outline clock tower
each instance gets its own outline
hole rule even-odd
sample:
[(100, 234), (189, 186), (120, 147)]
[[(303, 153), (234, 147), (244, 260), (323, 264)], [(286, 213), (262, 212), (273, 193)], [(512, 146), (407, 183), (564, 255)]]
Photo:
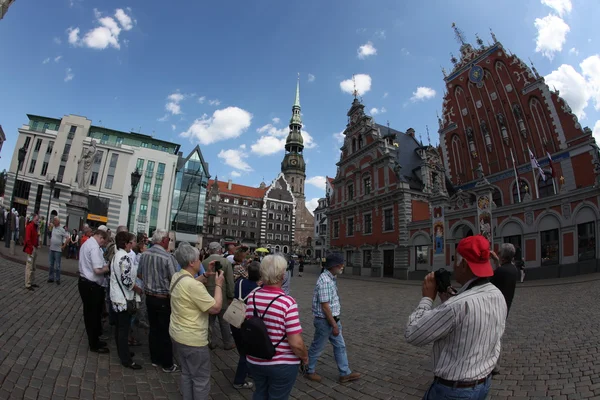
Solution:
[(289, 125), (289, 133), (286, 140), (285, 149), (285, 155), (281, 165), (281, 172), (283, 172), (287, 181), (290, 186), (295, 197), (303, 203), (305, 198), (304, 187), (306, 175), (306, 164), (304, 160), (303, 153), (304, 146), (301, 132), (302, 126), (299, 87), (299, 79), (298, 79), (294, 104), (292, 108), (292, 116)]

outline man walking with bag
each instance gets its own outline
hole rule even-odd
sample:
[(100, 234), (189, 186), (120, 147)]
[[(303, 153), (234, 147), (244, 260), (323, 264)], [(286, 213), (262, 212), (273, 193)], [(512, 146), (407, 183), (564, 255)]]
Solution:
[(361, 374), (349, 369), (345, 343), (342, 334), (342, 325), (340, 321), (341, 307), (337, 289), (337, 283), (336, 276), (343, 272), (344, 262), (342, 256), (333, 253), (326, 257), (325, 270), (319, 277), (314, 292), (312, 306), (315, 330), (314, 338), (308, 353), (309, 359), (308, 368), (305, 377), (312, 381), (319, 382), (323, 379), (315, 372), (317, 362), (324, 349), (328, 338), (333, 346), (335, 358), (340, 376), (339, 382), (344, 383), (360, 379)]

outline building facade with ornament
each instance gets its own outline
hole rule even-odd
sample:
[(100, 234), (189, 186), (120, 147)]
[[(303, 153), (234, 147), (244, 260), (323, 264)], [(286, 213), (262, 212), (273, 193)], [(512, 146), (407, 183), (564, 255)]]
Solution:
[(439, 122), (440, 151), (449, 191), (435, 187), (428, 200), (422, 202), (423, 211), (408, 224), (409, 249), (408, 272), (414, 274), (444, 267), (452, 270), (458, 242), (466, 236), (480, 233), (486, 235), (496, 251), (502, 243), (512, 243), (518, 248), (517, 257), (523, 260), (528, 278), (560, 277), (596, 271), (598, 254), (600, 158), (590, 129), (582, 126), (558, 91), (550, 89), (533, 65), (529, 66), (518, 56), (510, 53), (492, 34), (492, 44), (486, 44), (477, 36), (475, 45), (468, 43), (461, 31), (454, 27), (460, 44), (460, 58), (452, 56), (453, 70), (445, 75), (446, 91), (443, 100), (443, 110)]
[(315, 220), (314, 243), (315, 259), (320, 259), (324, 257), (328, 254), (330, 246), (330, 238), (328, 226), (328, 219), (327, 215), (329, 208), (330, 199), (333, 193), (333, 178), (326, 176), (325, 179), (325, 197), (318, 199), (318, 206), (313, 212)]

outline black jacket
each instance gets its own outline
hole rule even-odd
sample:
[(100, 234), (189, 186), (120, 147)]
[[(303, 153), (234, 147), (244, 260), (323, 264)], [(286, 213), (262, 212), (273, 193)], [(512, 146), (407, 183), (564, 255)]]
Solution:
[(494, 275), (491, 279), (491, 283), (495, 285), (502, 293), (505, 299), (507, 306), (507, 317), (511, 306), (515, 291), (516, 284), (519, 279), (520, 273), (517, 268), (513, 263), (505, 263), (499, 267), (494, 271)]

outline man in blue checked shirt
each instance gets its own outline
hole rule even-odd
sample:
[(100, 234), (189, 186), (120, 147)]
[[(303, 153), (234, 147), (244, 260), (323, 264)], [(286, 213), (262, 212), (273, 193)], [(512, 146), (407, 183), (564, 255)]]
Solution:
[(309, 350), (309, 361), (305, 376), (312, 381), (319, 382), (323, 379), (315, 371), (317, 362), (324, 349), (328, 338), (334, 349), (334, 355), (340, 375), (339, 382), (344, 383), (359, 379), (362, 374), (350, 371), (345, 344), (342, 334), (342, 326), (340, 321), (341, 307), (337, 289), (337, 283), (336, 276), (342, 273), (344, 266), (344, 258), (338, 254), (329, 254), (326, 259), (324, 272), (318, 278), (313, 297), (312, 308), (314, 319), (315, 332), (313, 341)]

